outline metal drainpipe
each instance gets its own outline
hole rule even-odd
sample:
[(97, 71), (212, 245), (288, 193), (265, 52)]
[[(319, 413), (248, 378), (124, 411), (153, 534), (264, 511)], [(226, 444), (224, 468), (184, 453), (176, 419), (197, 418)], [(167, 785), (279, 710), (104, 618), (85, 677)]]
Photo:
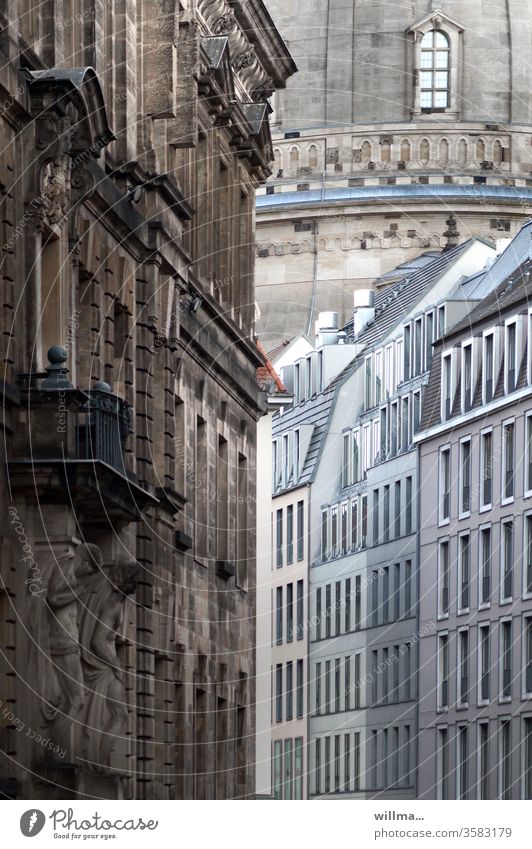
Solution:
[(314, 251), (313, 270), (312, 291), (307, 329), (307, 335), (311, 335), (313, 317), (316, 300), (317, 279), (318, 269), (318, 248), (319, 226), (318, 219), (314, 218), (313, 217), (312, 222), (314, 234)]

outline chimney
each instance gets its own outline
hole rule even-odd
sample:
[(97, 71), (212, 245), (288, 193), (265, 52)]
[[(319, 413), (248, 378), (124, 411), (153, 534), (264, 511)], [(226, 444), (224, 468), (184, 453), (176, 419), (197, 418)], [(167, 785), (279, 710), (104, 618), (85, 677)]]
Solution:
[(375, 294), (373, 289), (359, 289), (354, 292), (354, 312), (353, 316), (354, 324), (354, 333), (355, 337), (359, 334), (370, 321), (374, 319), (375, 315)]
[(315, 323), (315, 340), (316, 348), (320, 348), (324, 346), (337, 344), (338, 340), (338, 314), (335, 312), (320, 312)]

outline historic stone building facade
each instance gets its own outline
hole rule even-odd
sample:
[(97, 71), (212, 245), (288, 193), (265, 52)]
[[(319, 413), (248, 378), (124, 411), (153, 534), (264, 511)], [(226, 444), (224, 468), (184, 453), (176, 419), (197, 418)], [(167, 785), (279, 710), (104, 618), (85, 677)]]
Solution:
[(300, 70), (274, 101), (274, 174), (257, 199), (257, 299), (260, 312), (259, 333), (268, 349), (297, 333), (309, 333), (320, 310), (338, 310), (341, 324), (349, 319), (354, 289), (366, 288), (382, 275), (427, 248), (440, 249), (446, 244), (450, 213), (454, 213), (460, 242), (474, 235), (498, 238), (514, 235), (530, 214), (532, 199), (532, 103), (526, 74), (532, 39), (532, 5), (530, 0), (444, 0), (440, 3), (427, 0), (405, 5), (356, 0), (297, 1), (267, 0)]
[(1, 343), (3, 444), (0, 584), (0, 791), (6, 797), (243, 798), (253, 793), (254, 756), (255, 477), (256, 423), (267, 407), (254, 375), (262, 361), (254, 344), (254, 191), (268, 177), (271, 154), (267, 99), (295, 68), (261, 0), (154, 3), (7, 0), (0, 14)]

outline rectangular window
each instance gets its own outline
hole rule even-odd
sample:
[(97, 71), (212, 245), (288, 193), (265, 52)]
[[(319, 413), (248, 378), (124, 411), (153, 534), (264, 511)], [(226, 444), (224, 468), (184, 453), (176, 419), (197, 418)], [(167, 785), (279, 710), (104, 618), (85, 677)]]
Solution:
[(461, 705), (467, 704), (468, 700), (469, 686), (469, 632), (466, 630), (459, 632), (459, 700)]
[(356, 654), (354, 658), (354, 676), (355, 680), (354, 687), (354, 705), (355, 709), (360, 709), (361, 703), (360, 695), (361, 687), (362, 682), (361, 681), (360, 668), (361, 670), (361, 658), (360, 654)]
[(274, 765), (273, 770), (274, 782), (274, 800), (282, 800), (282, 741), (274, 741)]
[(422, 370), (422, 318), (415, 320), (414, 329), (414, 374), (419, 375)]
[(283, 800), (290, 800), (293, 798), (292, 794), (293, 790), (292, 785), (293, 774), (292, 751), (292, 739), (288, 739), (284, 741), (284, 779)]
[(481, 433), (480, 475), (480, 493), (481, 507), (490, 507), (492, 503), (493, 458), (492, 455), (492, 431)]
[(384, 488), (383, 509), (383, 538), (384, 542), (389, 542), (390, 518), (390, 486), (386, 484)]
[(334, 506), (331, 511), (331, 552), (333, 557), (337, 556), (338, 552), (338, 510), (337, 506)]
[(298, 580), (297, 583), (296, 614), (297, 618), (297, 640), (302, 640), (304, 636), (304, 580)]
[(382, 732), (382, 776), (383, 788), (388, 788), (388, 760), (389, 756), (388, 735), (388, 728), (384, 728)]
[(382, 699), (383, 703), (388, 703), (389, 687), (389, 649), (384, 647), (383, 652), (383, 659), (382, 663), (383, 669), (382, 676), (383, 688), (383, 692)]
[(379, 541), (379, 490), (375, 489), (373, 492), (373, 544), (377, 545)]
[(351, 500), (351, 548), (354, 552), (358, 547), (358, 503), (356, 499)]
[(437, 768), (438, 798), (444, 800), (449, 800), (449, 753), (448, 728), (439, 728), (438, 733), (437, 762)]
[(315, 672), (316, 679), (315, 682), (315, 706), (316, 714), (320, 715), (321, 711), (321, 663), (316, 663)]
[(406, 451), (409, 449), (411, 440), (410, 438), (409, 419), (409, 397), (407, 396), (402, 398), (401, 405), (401, 426), (402, 430), (401, 435), (401, 450)]
[(345, 584), (345, 632), (348, 633), (351, 629), (351, 579), (346, 579)]
[(485, 605), (490, 603), (491, 593), (491, 527), (481, 529), (480, 534), (480, 560), (481, 566), (479, 594), (480, 592), (480, 603)]
[(418, 391), (413, 393), (412, 397), (413, 401), (413, 420), (412, 424), (413, 428), (413, 433), (417, 434), (420, 425), (421, 413), (421, 393)]
[(303, 717), (304, 709), (304, 673), (303, 659), (298, 659), (296, 667), (296, 714), (298, 719)]
[(442, 396), (442, 420), (446, 421), (450, 419), (452, 410), (452, 395), (453, 391), (452, 378), (452, 358), (451, 353), (443, 357), (442, 366), (443, 381)]
[(380, 422), (379, 426), (380, 438), (380, 456), (378, 459), (382, 460), (386, 459), (388, 451), (388, 442), (387, 407), (382, 407), (380, 414)]
[(317, 795), (321, 794), (321, 740), (317, 739), (315, 742), (315, 791)]
[(442, 708), (448, 707), (449, 699), (448, 687), (449, 679), (448, 637), (446, 634), (439, 637), (439, 654), (438, 658), (439, 668), (439, 707)]
[(316, 640), (320, 640), (322, 636), (322, 589), (317, 587), (316, 594)]
[[(532, 492), (532, 413), (526, 417), (526, 448), (525, 453), (526, 457), (525, 476), (526, 483), (525, 484), (525, 492), (529, 493)], [(532, 338), (530, 344), (532, 348)]]
[(325, 739), (325, 756), (324, 754), (325, 762), (325, 793), (328, 794), (331, 788), (330, 780), (331, 774), (331, 745), (330, 747), (331, 738), (327, 736)]
[(462, 412), (467, 412), (472, 408), (474, 387), (473, 384), (473, 352), (472, 345), (470, 344), (462, 348)]
[(372, 650), (372, 678), (371, 682), (372, 694), (372, 704), (375, 705), (378, 700), (378, 653), (376, 650)]
[(391, 456), (395, 456), (398, 451), (399, 439), (400, 433), (399, 433), (398, 410), (399, 410), (398, 403), (393, 403), (391, 406), (390, 438), (390, 448)]
[(508, 422), (503, 425), (503, 499), (511, 500), (514, 495), (514, 480), (515, 458), (514, 431), (514, 422)]
[(293, 564), (293, 537), (294, 533), (293, 518), (293, 505), (289, 505), (287, 508), (287, 561), (286, 559), (287, 564)]
[(404, 728), (403, 759), (404, 769), (404, 784), (408, 787), (411, 783), (411, 756), (410, 752), (411, 748), (411, 733), (410, 726), (406, 725)]
[(389, 345), (385, 351), (385, 380), (386, 398), (389, 399), (392, 395), (395, 389), (394, 376), (394, 368), (393, 345)]
[(365, 359), (365, 410), (371, 409), (372, 405), (372, 360), (371, 356)]
[(276, 667), (276, 722), (282, 722), (283, 716), (283, 669), (282, 664), (277, 664)]
[(400, 385), (404, 379), (404, 367), (403, 344), (403, 339), (401, 338), (396, 341), (396, 354), (395, 358), (396, 372), (396, 386)]
[(486, 800), (490, 799), (489, 784), (489, 723), (485, 722), (479, 724), (479, 764), (478, 793), (479, 799)]
[(460, 611), (464, 611), (469, 608), (470, 598), (470, 538), (468, 534), (460, 537), (459, 542), (460, 561), (459, 566), (459, 589)]
[(295, 765), (294, 780), (294, 800), (303, 800), (303, 737), (297, 737), (294, 742)]
[(290, 660), (286, 665), (286, 721), (291, 721), (293, 718), (293, 664)]
[(512, 761), (511, 738), (511, 720), (503, 720), (500, 725), (500, 798), (504, 800), (510, 800), (512, 797), (512, 777), (511, 773)]
[(390, 577), (389, 573), (390, 567), (384, 565), (383, 570), (383, 600), (382, 604), (383, 618), (383, 624), (389, 623), (389, 593)]
[(404, 379), (405, 381), (409, 380), (411, 376), (411, 329), (409, 325), (404, 328), (404, 369), (403, 367)]
[(293, 584), (289, 583), (286, 587), (286, 626), (287, 642), (293, 642), (294, 613), (293, 610)]
[(335, 696), (335, 707), (334, 709), (336, 713), (340, 712), (341, 708), (340, 704), (341, 686), (341, 662), (339, 658), (336, 658), (335, 661), (334, 682)]
[(449, 521), (450, 515), (450, 483), (451, 479), (450, 472), (450, 448), (440, 450), (439, 486), (440, 492), (440, 523)]
[(331, 661), (327, 660), (325, 663), (325, 709), (326, 713), (330, 713), (332, 705), (331, 704)]
[(514, 323), (506, 326), (505, 353), (505, 386), (506, 394), (515, 391), (517, 382), (517, 325)]
[(483, 403), (489, 403), (493, 398), (495, 386), (494, 385), (494, 336), (491, 334), (484, 337), (483, 364)]
[(341, 504), (341, 553), (344, 554), (348, 551), (348, 507), (347, 503)]
[(328, 557), (328, 511), (322, 511), (321, 522), (321, 556), (323, 561), (326, 561)]
[(523, 798), (526, 800), (532, 800), (532, 717), (526, 717), (524, 720), (524, 738), (523, 742), (524, 748), (524, 755)]
[(525, 593), (528, 594), (532, 594), (532, 514), (525, 517), (525, 532), (526, 536), (525, 541), (525, 555), (524, 559), (525, 563), (525, 573), (524, 577)]
[(350, 734), (346, 733), (344, 736), (344, 791), (349, 792), (350, 790), (351, 767), (350, 762), (350, 758), (351, 754), (350, 749)]
[(460, 443), (461, 462), (460, 467), (460, 515), (469, 515), (471, 508), (471, 440), (467, 439)]
[(532, 694), (532, 617), (528, 617), (524, 619), (524, 633), (523, 637), (524, 641), (523, 651), (524, 655), (524, 685), (523, 689), (525, 694), (528, 695)]
[(372, 570), (372, 588), (371, 586), (372, 593), (372, 626), (375, 627), (378, 625), (379, 615), (378, 592), (378, 574), (379, 574), (377, 570)]
[(394, 564), (393, 569), (394, 578), (393, 593), (393, 616), (395, 621), (399, 620), (400, 612), (400, 564)]
[(341, 582), (338, 580), (335, 584), (335, 636), (341, 635)]
[(432, 355), (433, 351), (432, 347), (434, 339), (434, 313), (428, 313), (425, 317), (425, 370), (429, 372), (432, 362)]
[(411, 697), (411, 686), (412, 680), (411, 676), (412, 672), (412, 643), (406, 643), (404, 646), (405, 659), (404, 660), (404, 697), (407, 702)]
[(396, 481), (395, 484), (394, 511), (394, 534), (396, 539), (401, 536), (401, 481)]
[(412, 476), (407, 476), (405, 483), (406, 492), (405, 497), (405, 534), (410, 535), (413, 529), (412, 515), (413, 513), (413, 495)]
[(399, 672), (400, 656), (399, 652), (400, 648), (399, 645), (394, 645), (393, 650), (393, 678), (392, 701), (397, 703), (399, 700)]
[(300, 500), (297, 504), (297, 557), (298, 561), (303, 560), (304, 556), (304, 502)]
[(340, 759), (341, 739), (340, 735), (335, 735), (334, 740), (334, 786), (335, 792), (340, 792)]
[(382, 350), (375, 353), (375, 381), (374, 404), (376, 405), (380, 404), (382, 397), (382, 392), (383, 376), (382, 371), (383, 367)]
[(354, 430), (352, 437), (352, 476), (354, 484), (360, 480), (360, 434), (359, 430)]
[(282, 644), (283, 638), (283, 587), (276, 587), (276, 644), (278, 645)]
[[(405, 562), (405, 609), (404, 613), (405, 617), (410, 617), (412, 614), (412, 565), (410, 560)], [(397, 591), (397, 598), (399, 595), (399, 591)]]
[(355, 630), (359, 630), (361, 626), (361, 576), (357, 575), (355, 578), (355, 601), (354, 622)]
[(514, 539), (514, 530), (513, 521), (502, 523), (502, 543), (503, 549), (501, 583), (501, 601), (507, 601), (511, 599), (513, 594)]
[(459, 726), (457, 733), (457, 785), (457, 795), (459, 800), (466, 800), (468, 797), (468, 729), (464, 726)]
[(368, 517), (367, 496), (363, 495), (361, 501), (361, 544), (364, 549), (367, 545)]
[(325, 589), (326, 609), (325, 616), (326, 614), (325, 633), (326, 638), (331, 638), (331, 622), (332, 614), (331, 591), (331, 585), (327, 584)]
[(479, 651), (480, 655), (479, 662), (479, 701), (485, 702), (489, 701), (490, 695), (490, 625), (484, 625), (479, 627)]
[(276, 562), (277, 568), (283, 567), (283, 510), (279, 508), (276, 512)]
[(344, 662), (344, 682), (345, 704), (345, 710), (351, 710), (351, 664), (350, 657), (345, 657)]
[(510, 698), (512, 693), (512, 622), (509, 620), (500, 623), (501, 633), (501, 645), (500, 649), (501, 665), (501, 694), (502, 698)]
[(378, 789), (378, 734), (377, 730), (371, 730), (371, 785), (373, 789)]
[(350, 438), (349, 434), (344, 434), (343, 439), (343, 446), (342, 469), (342, 486), (346, 487), (350, 484), (349, 467), (349, 458)]
[(439, 611), (440, 616), (447, 616), (449, 612), (450, 569), (449, 550), (449, 541), (440, 542), (439, 551), (439, 585), (440, 591), (439, 596), (440, 600)]

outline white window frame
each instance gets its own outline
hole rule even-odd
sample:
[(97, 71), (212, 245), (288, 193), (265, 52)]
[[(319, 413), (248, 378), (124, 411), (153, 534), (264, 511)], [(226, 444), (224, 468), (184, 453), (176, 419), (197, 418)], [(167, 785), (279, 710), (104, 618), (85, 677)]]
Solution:
[[(505, 321), (504, 332), (504, 390), (506, 395), (516, 391), (520, 365), (518, 353), (519, 349), (519, 326), (518, 317), (515, 316)], [(514, 353), (515, 363), (515, 384), (510, 391), (509, 387), (509, 374), (508, 367), (509, 363), (508, 359), (509, 347), (509, 327), (515, 327), (515, 348)]]
[[(470, 435), (461, 438), (459, 444), (459, 455), (460, 459), (459, 466), (459, 490), (458, 494), (459, 498), (459, 520), (460, 520), (470, 517), (471, 513), (471, 505), (473, 489), (472, 484), (472, 462), (473, 456), (472, 443), (472, 439)], [(469, 445), (469, 509), (464, 509), (463, 498), (463, 486), (464, 480), (463, 476), (464, 472), (463, 459), (463, 449), (465, 445)]]
[[(466, 530), (458, 535), (458, 547), (456, 560), (457, 566), (457, 615), (462, 615), (468, 613), (471, 609), (473, 580), (472, 582), (472, 534), (470, 530)], [(464, 607), (461, 606), (462, 594), (462, 551), (463, 549), (462, 540), (468, 538), (468, 544), (467, 548), (468, 554), (468, 604)]]
[(404, 376), (404, 341), (402, 336), (396, 340), (396, 365), (395, 390), (403, 382)]
[(345, 429), (342, 433), (342, 487), (344, 488), (348, 486), (353, 482), (352, 469), (352, 443), (351, 432)]
[[(495, 393), (497, 378), (498, 378), (496, 364), (498, 359), (496, 350), (497, 340), (497, 336), (494, 327), (484, 332), (482, 339), (482, 402), (484, 405), (492, 402)], [(487, 339), (492, 337), (492, 362), (491, 366), (492, 378), (492, 392), (490, 400), (487, 396), (486, 376), (487, 348)]]
[[(451, 445), (449, 444), (440, 447), (439, 454), (438, 483), (438, 526), (444, 526), (450, 524), (451, 504)], [(443, 455), (447, 455), (448, 461), (449, 493), (449, 514), (446, 518), (443, 513), (443, 504), (445, 491), (443, 487)]]
[[(384, 396), (384, 354), (382, 348), (374, 352), (373, 387), (373, 401), (374, 405), (379, 405), (382, 403)], [(380, 379), (380, 387), (378, 384)]]
[(483, 621), (478, 623), (477, 628), (477, 706), (487, 706), (490, 702), (489, 694), (487, 699), (482, 699), (482, 647), (481, 632), (487, 628), (489, 636), (488, 650), (489, 654), (488, 659), (489, 663), (488, 670), (490, 674), (490, 691), (492, 683), (491, 676), (492, 665), (491, 661), (493, 652), (492, 641), (493, 643), (491, 621)]
[[(532, 411), (526, 411), (524, 418), (525, 460), (523, 489), (524, 487), (524, 497), (527, 498), (532, 496), (532, 486), (527, 488), (529, 466), (532, 462), (532, 453), (530, 450), (530, 446), (528, 436), (529, 422), (531, 426), (531, 437), (532, 435)], [(530, 441), (532, 444), (532, 439)]]
[[(452, 416), (452, 411), (454, 404), (454, 399), (456, 383), (455, 368), (455, 352), (453, 348), (442, 353), (441, 402), (441, 421), (444, 422), (449, 420)], [(450, 361), (449, 376), (450, 387), (447, 386), (447, 374), (446, 361)], [(449, 408), (449, 412), (448, 417), (446, 412), (445, 405), (448, 394), (450, 399)]]
[[(514, 417), (502, 420), (501, 427), (501, 506), (512, 504), (515, 500), (516, 482), (516, 422)], [(504, 494), (506, 487), (506, 430), (510, 425), (513, 426), (513, 494), (510, 496), (505, 496)]]
[[(513, 518), (506, 518), (501, 520), (500, 525), (500, 549), (499, 602), (500, 605), (511, 603), (515, 595), (515, 577), (515, 524)], [(506, 561), (506, 552), (505, 539), (506, 541), (505, 528), (508, 524), (512, 526), (512, 593), (509, 597), (504, 595), (504, 580)]]
[[(450, 547), (451, 543), (449, 537), (443, 537), (438, 539), (437, 558), (438, 586), (438, 597), (437, 620), (448, 620), (450, 613), (451, 566)], [(446, 613), (443, 609), (443, 591), (444, 585), (443, 581), (442, 546), (447, 545), (448, 567), (448, 582), (447, 586), (449, 598), (448, 599), (448, 608)]]
[(391, 398), (395, 391), (396, 387), (395, 380), (394, 367), (393, 344), (391, 344), (386, 346), (384, 354), (384, 398), (387, 400)]
[(528, 308), (527, 325), (527, 338), (528, 342), (527, 353), (527, 383), (529, 386), (532, 382), (532, 307)]
[(528, 690), (526, 688), (526, 671), (527, 649), (527, 623), (530, 619), (532, 623), (532, 612), (523, 613), (522, 620), (521, 656), (521, 674), (522, 680), (521, 693), (522, 699), (532, 699), (532, 689)]
[[(484, 523), (478, 527), (478, 557), (477, 559), (478, 567), (477, 571), (478, 575), (478, 584), (477, 588), (478, 610), (486, 610), (491, 608), (491, 595), (493, 591), (493, 528), (491, 523)], [(488, 529), (490, 533), (490, 599), (486, 602), (481, 601), (483, 594), (482, 586), (483, 578), (483, 533)]]
[[(362, 463), (361, 448), (361, 433), (360, 428), (353, 429), (350, 443), (351, 447), (351, 479), (353, 483), (357, 483), (361, 477), (361, 467)], [(354, 456), (354, 449), (355, 443), (357, 446), (357, 460), (356, 467), (355, 469)]]
[[(480, 490), (479, 497), (479, 513), (487, 512), (492, 509), (493, 501), (494, 479), (494, 467), (493, 458), (494, 454), (493, 447), (493, 427), (490, 426), (481, 430), (479, 444), (479, 486)], [(484, 437), (489, 434), (491, 437), (491, 501), (488, 503), (484, 503)]]

